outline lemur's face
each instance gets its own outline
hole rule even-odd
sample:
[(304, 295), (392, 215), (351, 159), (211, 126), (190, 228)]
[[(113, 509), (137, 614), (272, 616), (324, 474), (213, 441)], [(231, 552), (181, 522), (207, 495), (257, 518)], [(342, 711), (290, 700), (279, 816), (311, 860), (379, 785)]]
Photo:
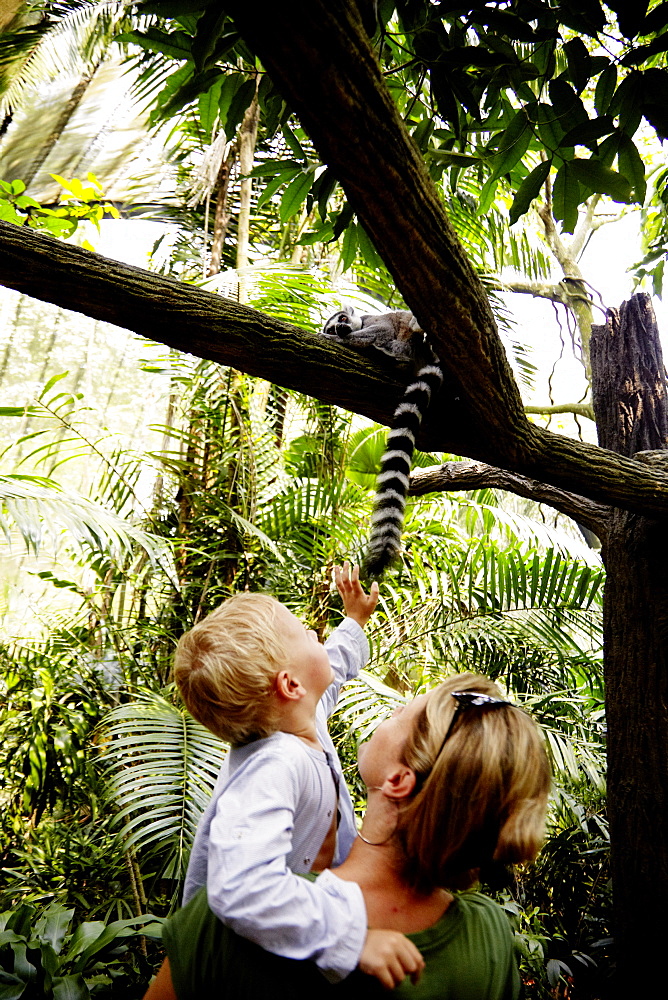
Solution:
[(324, 333), (332, 334), (340, 338), (345, 338), (350, 336), (352, 332), (362, 329), (362, 319), (356, 315), (353, 309), (348, 310), (343, 310), (333, 315), (326, 323), (323, 330)]
[(352, 332), (353, 328), (353, 320), (351, 315), (346, 312), (341, 312), (337, 315), (336, 324), (336, 329), (339, 336), (349, 336)]

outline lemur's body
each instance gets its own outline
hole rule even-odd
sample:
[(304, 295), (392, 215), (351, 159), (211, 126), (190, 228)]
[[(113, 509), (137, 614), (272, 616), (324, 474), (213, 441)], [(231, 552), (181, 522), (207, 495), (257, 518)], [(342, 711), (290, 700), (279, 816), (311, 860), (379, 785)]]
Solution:
[(351, 309), (334, 314), (325, 324), (322, 334), (333, 340), (364, 351), (370, 347), (384, 352), (412, 369), (414, 376), (395, 411), (385, 453), (382, 457), (365, 566), (365, 570), (370, 577), (380, 576), (396, 558), (400, 549), (412, 456), (418, 431), (432, 396), (441, 387), (443, 376), (437, 358), (426, 343), (423, 332), (410, 311), (396, 311), (378, 315), (357, 315)]

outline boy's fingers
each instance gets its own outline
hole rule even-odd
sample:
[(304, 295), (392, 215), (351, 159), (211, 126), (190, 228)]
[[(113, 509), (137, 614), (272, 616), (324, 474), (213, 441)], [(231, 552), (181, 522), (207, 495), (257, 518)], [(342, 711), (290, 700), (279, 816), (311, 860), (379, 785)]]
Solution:
[(384, 972), (382, 981), (386, 988), (391, 989), (398, 985), (405, 977), (406, 973), (401, 962), (395, 955), (392, 960), (388, 958)]
[(413, 967), (409, 969), (411, 981), (413, 985), (417, 984), (425, 967), (425, 962), (420, 952), (415, 948), (414, 962)]
[(351, 577), (351, 582), (355, 583), (359, 583), (359, 565), (353, 565)]

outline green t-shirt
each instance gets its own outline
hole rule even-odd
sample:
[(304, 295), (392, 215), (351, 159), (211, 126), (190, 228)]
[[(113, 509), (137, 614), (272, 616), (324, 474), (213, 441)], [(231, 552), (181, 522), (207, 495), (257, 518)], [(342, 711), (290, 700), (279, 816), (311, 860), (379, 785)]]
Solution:
[[(371, 1000), (389, 995), (376, 980), (356, 971), (337, 985), (330, 985), (312, 962), (288, 959), (269, 953), (225, 927), (208, 909), (206, 890), (202, 890), (165, 925), (163, 936), (178, 1000), (206, 1000), (210, 998), (237, 1000), (317, 1000), (321, 997), (337, 996), (342, 1000)], [(520, 986), (510, 927), (503, 910), (490, 899), (477, 892), (467, 892), (457, 896), (441, 920), (426, 930), (408, 936), (424, 956), (426, 967), (416, 987), (407, 978), (392, 994), (417, 1000), (517, 1000)]]

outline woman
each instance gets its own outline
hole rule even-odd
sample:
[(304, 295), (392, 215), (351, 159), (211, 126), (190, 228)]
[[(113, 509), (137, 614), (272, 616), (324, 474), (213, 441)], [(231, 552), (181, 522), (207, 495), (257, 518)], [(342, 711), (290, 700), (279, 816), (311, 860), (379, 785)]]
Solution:
[[(359, 835), (346, 862), (335, 871), (337, 877), (358, 882), (365, 897), (369, 926), (395, 930), (409, 935), (425, 959), (426, 966), (417, 986), (405, 980), (394, 992), (420, 1000), (452, 997), (461, 1000), (514, 1000), (519, 992), (519, 978), (513, 955), (512, 934), (502, 909), (478, 892), (453, 896), (449, 889), (469, 889), (477, 880), (481, 867), (533, 860), (541, 843), (550, 777), (546, 753), (536, 725), (524, 712), (504, 700), (495, 684), (482, 677), (466, 674), (453, 676), (432, 691), (397, 709), (359, 749), (359, 772), (368, 789), (368, 806)], [(357, 971), (335, 987), (327, 983), (313, 964), (282, 959), (233, 934), (210, 914), (204, 892), (167, 923), (164, 939), (168, 957), (144, 1000), (186, 1000), (228, 996), (240, 1000), (296, 1000), (337, 994), (343, 1000), (384, 994), (379, 983)]]

